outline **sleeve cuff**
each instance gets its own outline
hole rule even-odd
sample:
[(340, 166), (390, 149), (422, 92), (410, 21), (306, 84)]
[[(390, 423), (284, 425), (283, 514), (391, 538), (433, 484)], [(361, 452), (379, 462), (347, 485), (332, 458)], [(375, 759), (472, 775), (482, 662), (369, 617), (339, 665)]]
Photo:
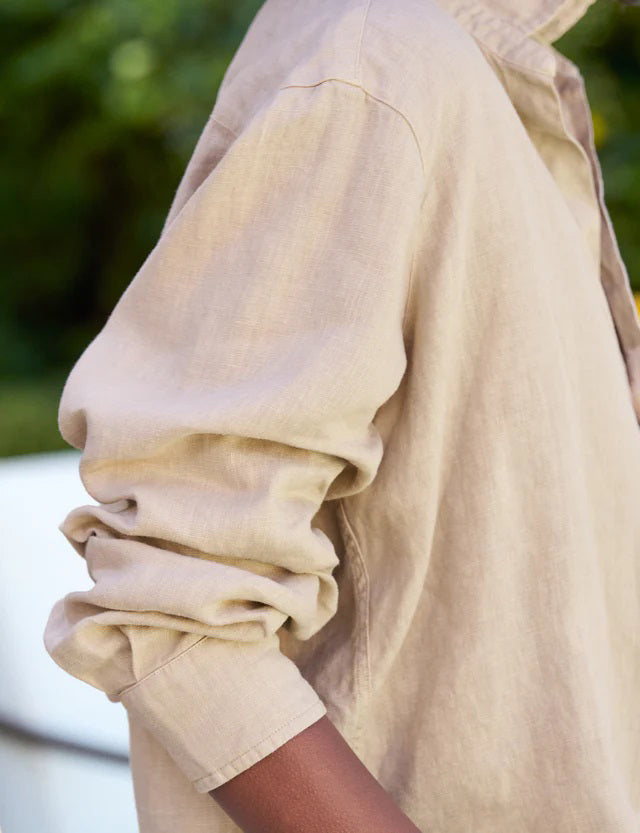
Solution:
[(198, 792), (204, 793), (216, 788), (256, 763), (327, 713), (326, 706), (292, 660), (280, 652), (278, 634), (273, 634), (265, 641), (242, 642), (203, 637), (177, 656), (120, 693), (117, 699), (154, 734)]

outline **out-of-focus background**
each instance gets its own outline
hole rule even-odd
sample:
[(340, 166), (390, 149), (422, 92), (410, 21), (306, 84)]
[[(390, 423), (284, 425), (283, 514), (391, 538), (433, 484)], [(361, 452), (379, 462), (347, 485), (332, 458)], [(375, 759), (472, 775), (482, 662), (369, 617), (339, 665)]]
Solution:
[[(212, 106), (223, 74), (261, 2), (257, 0), (2, 0), (0, 7), (0, 118), (2, 122), (0, 213), (3, 247), (2, 296), (0, 306), (0, 561), (0, 826), (5, 833), (76, 833), (137, 830), (127, 754), (128, 740), (124, 708), (59, 669), (44, 651), (41, 636), (51, 605), (69, 591), (91, 586), (84, 564), (56, 528), (69, 509), (91, 501), (78, 479), (79, 452), (68, 447), (57, 431), (57, 406), (66, 375), (154, 246), (177, 184)], [(592, 107), (595, 137), (603, 170), (607, 202), (640, 309), (640, 9), (625, 8), (613, 0), (598, 0), (571, 31), (553, 45), (582, 68)]]
[[(102, 323), (156, 241), (173, 192), (212, 105), (221, 77), (260, 3), (256, 0), (2, 0), (0, 7), (2, 156), (0, 201), (4, 270), (0, 315), (0, 456), (65, 448), (55, 423), (57, 401), (65, 373)], [(582, 68), (591, 100), (596, 140), (603, 168), (608, 204), (635, 290), (640, 292), (640, 237), (638, 223), (640, 200), (640, 9), (625, 8), (612, 0), (597, 0), (579, 23), (554, 45)]]

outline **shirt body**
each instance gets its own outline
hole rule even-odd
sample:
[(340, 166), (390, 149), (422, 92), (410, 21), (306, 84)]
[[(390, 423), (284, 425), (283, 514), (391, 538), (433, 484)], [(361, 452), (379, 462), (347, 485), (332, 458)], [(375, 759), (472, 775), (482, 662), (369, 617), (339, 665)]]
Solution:
[(141, 833), (235, 833), (238, 829), (207, 794), (327, 713), (368, 768), (421, 830), (445, 833), (639, 833), (640, 818), (640, 324), (608, 214), (582, 78), (577, 68), (550, 44), (586, 11), (589, 2), (524, 2), (516, 13), (499, 0), (468, 4), (447, 0), (266, 0), (230, 64), (155, 248), (67, 380), (60, 408), (60, 431), (84, 453), (79, 473), (98, 505), (72, 510), (60, 527), (87, 562), (96, 587), (58, 601), (47, 623), (45, 645), (57, 663), (127, 707), (131, 733), (131, 760)]

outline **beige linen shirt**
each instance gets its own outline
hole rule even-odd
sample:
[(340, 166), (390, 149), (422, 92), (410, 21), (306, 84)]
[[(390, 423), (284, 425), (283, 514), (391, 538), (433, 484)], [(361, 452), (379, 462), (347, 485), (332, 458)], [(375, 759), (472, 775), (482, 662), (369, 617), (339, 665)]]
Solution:
[(43, 640), (55, 663), (127, 708), (133, 779), (141, 833), (237, 833), (238, 829), (209, 794), (327, 713), (368, 768), (421, 830), (442, 833), (640, 833), (640, 323), (605, 203), (583, 80), (577, 68), (550, 44), (585, 13), (590, 0), (436, 0), (265, 0), (229, 66), (155, 246), (98, 333), (71, 370), (60, 401), (60, 433), (82, 453), (79, 475), (95, 503), (72, 508), (60, 527), (96, 582), (90, 590), (70, 592), (51, 609)]

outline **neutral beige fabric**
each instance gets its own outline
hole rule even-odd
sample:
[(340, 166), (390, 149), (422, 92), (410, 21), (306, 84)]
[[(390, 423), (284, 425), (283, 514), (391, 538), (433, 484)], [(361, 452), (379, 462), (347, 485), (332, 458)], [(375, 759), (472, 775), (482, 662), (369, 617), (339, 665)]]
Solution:
[(640, 810), (640, 323), (607, 211), (582, 77), (550, 43), (583, 15), (590, 2), (484, 0), (474, 4), (437, 0), (266, 0), (233, 58), (154, 248), (69, 376), (60, 401), (60, 431), (83, 454), (79, 474), (95, 502), (72, 509), (59, 527), (86, 563), (95, 586), (57, 601), (44, 632), (45, 647), (57, 664), (125, 706), (130, 723), (132, 772), (142, 833), (238, 833), (208, 792), (249, 767), (327, 713), (370, 769), (422, 831), (452, 833), (639, 833)]

